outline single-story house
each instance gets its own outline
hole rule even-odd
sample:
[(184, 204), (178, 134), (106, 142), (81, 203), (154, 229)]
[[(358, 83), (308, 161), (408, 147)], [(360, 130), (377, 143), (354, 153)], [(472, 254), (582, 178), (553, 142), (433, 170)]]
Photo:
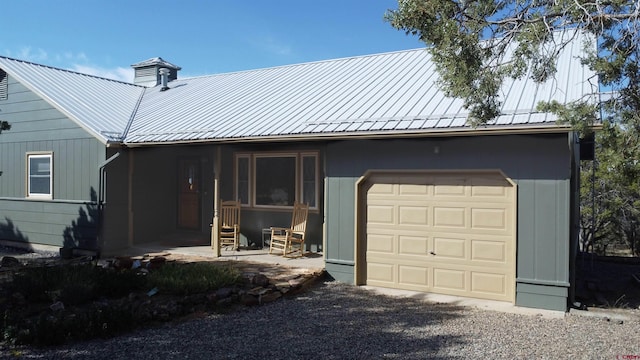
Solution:
[(557, 100), (562, 103), (594, 95), (594, 74), (580, 64), (581, 44), (575, 43), (560, 54), (556, 78), (540, 85), (526, 79), (509, 82), (504, 88), (502, 115), (487, 125), (474, 128), (467, 125), (467, 113), (460, 100), (447, 97), (437, 86), (438, 75), (427, 50), (419, 49), (180, 79), (180, 67), (156, 57), (136, 64), (134, 83), (121, 82), (0, 56), (0, 119), (12, 124), (0, 137), (0, 240), (99, 250), (105, 254), (146, 242), (183, 238), (185, 247), (196, 240), (209, 239), (215, 199), (238, 199), (242, 205), (241, 230), (244, 244), (259, 243), (266, 227), (288, 225), (294, 200), (310, 204), (306, 251), (323, 253), (327, 273), (340, 281), (512, 302), (520, 306), (566, 310), (570, 303), (578, 224), (579, 139), (569, 126), (557, 124), (555, 115), (535, 110), (539, 100)]

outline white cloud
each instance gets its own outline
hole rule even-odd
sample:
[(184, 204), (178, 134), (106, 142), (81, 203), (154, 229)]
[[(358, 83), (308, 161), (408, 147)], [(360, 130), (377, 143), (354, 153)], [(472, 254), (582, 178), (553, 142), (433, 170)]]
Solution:
[(26, 46), (19, 49), (14, 55), (10, 55), (22, 60), (33, 62), (43, 62), (48, 59), (48, 55), (46, 51), (40, 48), (34, 50), (31, 46)]
[(293, 49), (290, 45), (283, 43), (272, 37), (268, 37), (264, 38), (255, 40), (255, 44), (271, 53), (275, 54), (279, 56), (288, 56), (293, 54)]
[(16, 51), (6, 51), (8, 56), (23, 60), (67, 69), (78, 72), (101, 77), (131, 83), (134, 78), (134, 71), (132, 68), (124, 67), (106, 68), (98, 66), (92, 65), (90, 60), (84, 52), (71, 52), (69, 51), (50, 54), (40, 48), (33, 48), (30, 46), (25, 46)]
[(112, 68), (103, 68), (90, 65), (75, 64), (69, 69), (71, 70), (82, 73), (101, 77), (116, 80), (132, 83), (133, 82), (134, 74), (134, 70), (131, 68), (120, 67)]

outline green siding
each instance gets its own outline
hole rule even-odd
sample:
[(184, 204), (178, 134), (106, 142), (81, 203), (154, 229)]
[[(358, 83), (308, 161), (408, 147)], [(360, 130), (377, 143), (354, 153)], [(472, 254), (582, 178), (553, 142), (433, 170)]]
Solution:
[[(327, 229), (332, 231), (327, 231), (327, 248), (324, 252), (328, 263), (333, 260), (348, 261), (353, 265), (355, 245), (353, 241), (355, 228), (355, 213), (354, 209), (355, 199), (355, 184), (358, 178), (352, 177), (327, 177), (326, 182), (327, 193), (326, 197), (327, 215), (327, 224), (332, 224)], [(341, 241), (341, 239), (346, 239), (346, 241)]]
[[(452, 170), (499, 169), (518, 184), (517, 282), (553, 284), (547, 286), (564, 288), (569, 282), (570, 195), (571, 157), (566, 134), (553, 135), (516, 135), (400, 140), (371, 140), (335, 142), (327, 145), (327, 242), (326, 255), (328, 272), (337, 271), (336, 277), (344, 278), (346, 272), (350, 271), (350, 281), (354, 282), (353, 267), (354, 262), (355, 200), (355, 183), (368, 170), (405, 170), (409, 169), (432, 170)], [(517, 293), (516, 304), (524, 306), (547, 307), (544, 293), (532, 296), (529, 292)], [(566, 307), (566, 296), (560, 295), (564, 302)], [(438, 154), (433, 150), (437, 146)]]
[[(30, 242), (58, 246), (64, 245), (65, 241), (81, 247), (96, 247), (97, 219), (96, 195), (98, 190), (98, 164), (105, 160), (105, 146), (66, 116), (11, 77), (9, 77), (9, 93), (7, 99), (0, 101), (0, 112), (2, 119), (10, 123), (11, 129), (0, 134), (0, 171), (4, 172), (0, 178), (0, 239)], [(47, 201), (26, 199), (26, 153), (36, 151), (53, 152), (53, 200)]]

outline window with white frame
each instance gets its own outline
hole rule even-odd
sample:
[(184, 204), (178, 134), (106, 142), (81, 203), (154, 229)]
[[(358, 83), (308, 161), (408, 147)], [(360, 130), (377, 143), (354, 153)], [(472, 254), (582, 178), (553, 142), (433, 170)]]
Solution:
[(53, 171), (52, 154), (50, 153), (32, 153), (27, 155), (27, 197), (52, 198), (52, 185)]
[(310, 208), (317, 208), (318, 198), (318, 153), (296, 152), (290, 153), (271, 153), (235, 154), (235, 187), (236, 197), (244, 206), (259, 207), (291, 207), (295, 201), (309, 204)]

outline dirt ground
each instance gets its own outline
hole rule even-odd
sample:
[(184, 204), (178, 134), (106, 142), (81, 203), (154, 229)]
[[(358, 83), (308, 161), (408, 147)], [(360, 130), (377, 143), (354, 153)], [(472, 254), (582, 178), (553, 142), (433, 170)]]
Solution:
[(576, 300), (588, 307), (605, 308), (640, 309), (640, 258), (586, 256), (578, 256), (576, 264)]

